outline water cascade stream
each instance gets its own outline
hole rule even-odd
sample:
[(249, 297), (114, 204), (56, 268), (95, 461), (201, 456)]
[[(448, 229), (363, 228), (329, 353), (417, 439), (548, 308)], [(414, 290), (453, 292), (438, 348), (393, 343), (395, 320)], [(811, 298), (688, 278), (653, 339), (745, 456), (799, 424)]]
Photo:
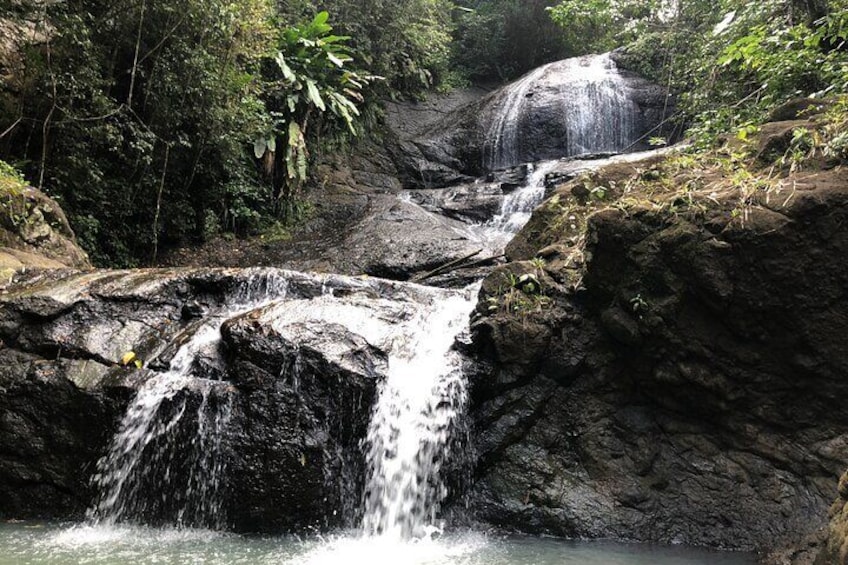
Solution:
[(388, 378), (381, 388), (368, 431), (366, 460), (368, 471), (364, 508), (363, 531), (369, 535), (381, 535), (405, 539), (424, 536), (435, 526), (438, 510), (448, 491), (439, 470), (451, 456), (450, 448), (452, 436), (456, 431), (467, 400), (466, 381), (461, 370), (461, 358), (452, 348), (457, 335), (467, 327), (480, 285), (472, 285), (468, 290), (446, 297), (411, 320), (405, 331), (396, 337), (389, 361)]
[[(265, 274), (253, 279), (231, 298), (229, 306), (208, 317), (172, 359), (169, 370), (150, 379), (138, 390), (105, 457), (99, 462), (95, 481), (101, 496), (89, 513), (91, 523), (113, 525), (122, 522), (160, 523), (218, 528), (225, 524), (221, 515), (222, 479), (226, 472), (222, 441), (232, 410), (229, 383), (195, 377), (195, 358), (200, 354), (215, 356), (223, 321), (286, 296), (286, 280)], [(366, 472), (361, 528), (364, 535), (401, 539), (420, 538), (440, 529), (436, 518), (448, 491), (441, 471), (452, 455), (451, 447), (457, 441), (467, 397), (461, 357), (453, 349), (454, 341), (466, 329), (480, 283), (461, 291), (427, 289), (428, 302), (395, 328), (389, 344), (388, 374), (380, 386), (364, 445)], [(615, 67), (606, 55), (565, 61), (541, 67), (506, 89), (490, 134), (492, 168), (514, 163), (519, 157), (519, 130), (529, 95), (540, 81), (555, 79), (561, 83), (563, 112), (571, 116), (567, 137), (569, 153), (621, 148), (633, 136), (625, 94), (621, 92)], [(525, 185), (505, 196), (499, 214), (474, 230), (478, 237), (501, 249), (526, 222), (545, 194), (545, 176), (558, 162), (532, 164)], [(386, 339), (368, 319), (369, 312), (340, 304), (328, 286), (321, 297), (287, 303), (279, 313), (280, 320), (340, 323), (374, 343)]]
[[(216, 562), (325, 563), (357, 562), (386, 563), (560, 563), (558, 548), (536, 552), (529, 544), (500, 545), (479, 534), (444, 534), (439, 514), (449, 490), (444, 472), (464, 451), (462, 419), (468, 396), (462, 358), (454, 344), (466, 330), (481, 283), (456, 291), (392, 282), (415, 300), (388, 305), (393, 320), (376, 319), (375, 301), (390, 302), (380, 294), (380, 283), (366, 283), (337, 297), (331, 284), (309, 296), (291, 296), (284, 271), (262, 270), (229, 298), (228, 305), (208, 314), (172, 358), (168, 370), (152, 377), (140, 387), (105, 455), (98, 464), (95, 482), (100, 495), (88, 514), (89, 530), (126, 524), (167, 525), (178, 528), (133, 535), (132, 552), (122, 549), (122, 538), (93, 536), (110, 544), (109, 551), (136, 558), (155, 556), (159, 545), (175, 545), (182, 553), (156, 562), (175, 563), (184, 558), (207, 562), (202, 547), (212, 540), (223, 549)], [(224, 321), (272, 303), (274, 329), (280, 330), (287, 324), (337, 324), (388, 354), (384, 378), (380, 382), (363, 446), (366, 474), (360, 510), (361, 522), (356, 533), (303, 542), (286, 542), (281, 548), (269, 541), (232, 537), (216, 540), (214, 532), (197, 532), (191, 528), (223, 529), (226, 525), (221, 509), (226, 492), (226, 432), (232, 421), (234, 386), (226, 382), (209, 379), (197, 367), (197, 357), (215, 362)], [(491, 170), (520, 164), (526, 153), (522, 136), (530, 103), (541, 83), (556, 83), (558, 112), (567, 117), (562, 146), (564, 155), (623, 150), (637, 137), (636, 111), (610, 58), (606, 55), (567, 60), (541, 67), (500, 92), (487, 135), (485, 161)], [(560, 162), (550, 161), (531, 164), (525, 184), (504, 197), (500, 212), (487, 222), (471, 229), (476, 237), (501, 251), (545, 197), (545, 176)], [(72, 562), (91, 533), (69, 530), (58, 534), (50, 551)], [(614, 563), (661, 563), (651, 555), (645, 560), (588, 561)], [(298, 370), (292, 370), (290, 385), (297, 389)], [(671, 559), (666, 563), (691, 563)]]
[(232, 295), (230, 306), (206, 319), (174, 356), (168, 371), (153, 377), (142, 385), (126, 412), (105, 456), (97, 464), (98, 471), (93, 479), (99, 493), (98, 501), (86, 514), (92, 524), (113, 526), (121, 522), (165, 523), (179, 526), (219, 528), (224, 526), (221, 510), (222, 496), (222, 479), (226, 470), (222, 439), (230, 420), (232, 409), (228, 383), (194, 377), (195, 359), (202, 353), (216, 357), (221, 326), (225, 320), (285, 296), (288, 281), (272, 273), (263, 273), (250, 279)]
[(559, 140), (555, 149), (558, 157), (607, 152), (620, 152), (632, 145), (640, 135), (640, 110), (630, 96), (628, 84), (619, 73), (614, 62), (608, 54), (567, 59), (540, 67), (496, 93), (484, 145), (484, 165), (490, 170), (502, 169), (531, 161), (540, 128)]

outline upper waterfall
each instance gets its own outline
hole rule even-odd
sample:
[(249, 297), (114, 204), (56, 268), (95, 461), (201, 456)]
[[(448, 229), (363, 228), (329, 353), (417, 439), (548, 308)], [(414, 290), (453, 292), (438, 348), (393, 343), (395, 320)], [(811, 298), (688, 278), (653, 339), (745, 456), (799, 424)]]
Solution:
[(643, 117), (639, 106), (632, 98), (628, 81), (621, 75), (609, 53), (567, 59), (540, 67), (493, 94), (484, 117), (483, 166), (492, 171), (540, 159), (606, 152), (621, 152), (634, 144), (643, 132)]

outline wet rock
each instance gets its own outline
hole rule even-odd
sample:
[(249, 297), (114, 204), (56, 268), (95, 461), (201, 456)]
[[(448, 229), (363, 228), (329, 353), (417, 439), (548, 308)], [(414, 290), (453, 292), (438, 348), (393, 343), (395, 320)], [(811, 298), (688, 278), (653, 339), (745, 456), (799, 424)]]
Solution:
[(451, 188), (424, 190), (411, 190), (407, 192), (411, 200), (429, 211), (467, 223), (483, 223), (490, 220), (499, 213), (502, 206), (504, 194), (515, 188), (504, 189), (504, 184), (490, 183), (473, 183), (459, 185)]
[(397, 280), (407, 280), (417, 273), (424, 273), (450, 262), (467, 256), (481, 249), (481, 245), (470, 237), (465, 230), (465, 225), (454, 220), (429, 213), (416, 204), (392, 196), (373, 201), (373, 207), (363, 221), (352, 229), (342, 248), (330, 250), (330, 259), (335, 264), (344, 265), (343, 272), (365, 273), (370, 275)]
[(0, 346), (0, 502), (0, 519), (80, 518), (94, 496), (89, 477), (104, 445), (115, 431), (115, 423), (122, 410), (122, 402), (102, 394), (92, 394), (78, 387), (65, 376), (65, 364)]
[[(847, 268), (834, 258), (848, 253), (846, 173), (834, 170), (796, 178), (802, 188), (793, 199), (753, 206), (744, 223), (728, 216), (672, 214), (647, 207), (622, 212), (611, 207), (588, 215), (585, 247), (578, 249), (586, 264), (580, 270), (560, 258), (575, 250), (568, 227), (554, 222), (563, 213), (543, 205), (519, 237), (522, 247), (512, 246), (514, 259), (529, 258), (544, 250), (546, 275), (563, 284), (579, 271), (579, 283), (553, 286), (552, 301), (539, 312), (515, 316), (488, 315), (475, 322), (477, 353), (495, 366), (492, 373), (474, 375), (471, 411), (480, 458), (471, 505), (478, 518), (514, 530), (562, 535), (620, 538), (762, 550), (793, 546), (785, 555), (815, 555), (815, 533), (823, 527), (839, 474), (848, 466), (848, 417), (837, 401), (848, 393), (844, 375), (848, 365), (843, 336), (848, 332)], [(574, 196), (562, 192), (561, 205)]]
[[(614, 151), (635, 151), (647, 149), (646, 141), (637, 139), (672, 114), (675, 101), (665, 88), (651, 83), (632, 73), (624, 72), (616, 78), (616, 104), (626, 105), (625, 117), (618, 117), (598, 126), (614, 123), (629, 130), (626, 142), (621, 140), (601, 146), (594, 142), (602, 138), (600, 131), (593, 131), (591, 139), (577, 140), (577, 133), (571, 132), (578, 111), (569, 107), (571, 96), (562, 94), (576, 82), (574, 68), (599, 57), (560, 61), (534, 71), (530, 80), (517, 95), (515, 83), (456, 109), (432, 122), (426, 127), (420, 127), (397, 148), (395, 158), (407, 188), (424, 188), (462, 183), (462, 175), (479, 176), (493, 169), (508, 168), (517, 164), (574, 155)], [(513, 97), (523, 107), (517, 114), (517, 134), (508, 159), (492, 159), (493, 148), (486, 145), (496, 135), (501, 145), (505, 144), (504, 133), (494, 134), (490, 131), (493, 125), (503, 120), (502, 111)], [(657, 130), (656, 135), (663, 135), (662, 130)], [(605, 59), (604, 64), (613, 65)]]
[(256, 532), (292, 531), (312, 526), (322, 528), (350, 525), (355, 513), (354, 501), (361, 500), (363, 464), (359, 446), (364, 437), (376, 390), (376, 381), (386, 372), (386, 354), (339, 324), (313, 322), (270, 323), (277, 315), (273, 309), (254, 312), (228, 322), (222, 330), (229, 355), (230, 379), (243, 391), (237, 402), (231, 448), (235, 456), (230, 464), (230, 473), (238, 479), (232, 482), (227, 512), (231, 524), (238, 530)]
[[(387, 354), (399, 327), (440, 297), (439, 290), (381, 280), (312, 275), (274, 269), (172, 269), (165, 270), (32, 273), (0, 297), (0, 483), (0, 518), (79, 518), (95, 497), (89, 481), (137, 390), (159, 382), (153, 378), (172, 367), (184, 367), (185, 386), (161, 403), (156, 417), (178, 422), (165, 436), (155, 438), (141, 459), (142, 474), (132, 479), (136, 495), (120, 518), (146, 523), (228, 528), (245, 532), (296, 532), (356, 524), (361, 500), (364, 462), (361, 447), (379, 381), (387, 372)], [(204, 459), (212, 448), (216, 457), (217, 485), (204, 492), (193, 480), (195, 470), (211, 471)], [(198, 432), (222, 425), (212, 445), (197, 441)], [(145, 368), (116, 363), (128, 352), (133, 352)], [(144, 495), (152, 490), (166, 495), (149, 504)], [(187, 365), (180, 348), (191, 343), (192, 357)], [(217, 325), (222, 323), (222, 340), (215, 339)], [(221, 514), (209, 514), (220, 503)]]

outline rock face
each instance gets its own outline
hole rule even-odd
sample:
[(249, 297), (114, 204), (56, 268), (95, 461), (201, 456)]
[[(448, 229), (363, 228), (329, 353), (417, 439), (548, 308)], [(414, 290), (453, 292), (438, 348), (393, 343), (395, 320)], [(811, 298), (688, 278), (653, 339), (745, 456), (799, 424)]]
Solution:
[[(468, 182), (467, 176), (481, 176), (487, 172), (534, 161), (601, 152), (635, 151), (648, 148), (644, 135), (673, 112), (674, 100), (665, 89), (628, 72), (618, 72), (611, 56), (603, 55), (564, 60), (541, 67), (514, 83), (456, 109), (425, 127), (419, 128), (417, 135), (402, 142), (393, 156), (402, 181), (407, 188), (431, 188)], [(658, 128), (653, 135), (664, 135)]]
[(361, 496), (364, 471), (359, 444), (365, 435), (378, 380), (385, 372), (387, 354), (340, 324), (312, 322), (293, 322), (274, 327), (273, 320), (280, 318), (275, 309), (286, 309), (286, 303), (261, 311), (253, 312), (227, 322), (223, 329), (224, 342), (228, 352), (229, 378), (242, 392), (238, 397), (230, 446), (233, 455), (227, 467), (231, 480), (226, 501), (228, 521), (238, 530), (256, 532), (291, 531), (308, 527), (353, 526)]
[(61, 208), (55, 201), (36, 189), (28, 187), (23, 189), (20, 196), (8, 197), (9, 200), (0, 212), (0, 273), (5, 273), (7, 277), (15, 270), (23, 268), (71, 268), (82, 269), (91, 267), (87, 254), (77, 245), (75, 237)]
[(219, 281), (218, 297), (223, 296), (229, 281), (223, 273), (214, 276), (211, 272), (169, 272), (158, 278), (149, 271), (76, 273), (68, 271), (48, 271), (18, 276), (17, 286), (0, 294), (0, 404), (0, 474), (3, 492), (0, 498), (0, 517), (11, 519), (42, 518), (80, 518), (96, 497), (90, 479), (137, 385), (149, 374), (122, 367), (117, 363), (126, 351), (136, 351), (145, 362), (154, 357), (181, 328), (181, 308), (188, 300), (192, 289), (200, 300), (212, 299), (213, 278)]
[(394, 165), (382, 149), (365, 146), (358, 149), (363, 154), (355, 155), (346, 163), (341, 160), (319, 167), (315, 176), (323, 185), (311, 193), (313, 212), (306, 224), (290, 238), (269, 241), (257, 240), (252, 242), (216, 240), (200, 249), (187, 249), (171, 254), (165, 262), (172, 265), (246, 267), (257, 266), (282, 266), (294, 270), (384, 277), (396, 280), (407, 280), (472, 253), (480, 248), (480, 244), (466, 233), (464, 224), (453, 217), (429, 212), (403, 196)]
[(115, 419), (119, 416), (121, 402), (106, 395), (91, 395), (80, 389), (64, 376), (73, 362), (66, 360), (53, 360), (3, 347), (0, 351), (0, 464), (0, 519), (43, 518), (79, 518), (94, 496), (88, 478), (103, 446), (115, 430)]
[[(441, 297), (440, 290), (379, 280), (310, 275), (274, 269), (154, 269), (130, 271), (54, 271), (18, 275), (17, 283), (0, 296), (0, 470), (0, 518), (79, 518), (97, 497), (88, 478), (104, 469), (97, 467), (135, 394), (148, 394), (173, 374), (180, 389), (163, 397), (155, 414), (164, 425), (138, 455), (140, 473), (124, 482), (127, 503), (103, 504), (103, 482), (96, 514), (105, 521), (115, 517), (111, 509), (118, 508), (117, 520), (227, 528), (244, 532), (293, 532), (358, 524), (365, 466), (362, 446), (379, 382), (386, 377), (388, 355), (400, 327)], [(121, 365), (122, 357), (132, 350), (145, 368)], [(209, 488), (184, 475), (200, 471), (214, 481)], [(213, 428), (215, 440), (198, 439), (202, 428)], [(207, 464), (203, 450), (215, 452)], [(167, 495), (150, 497), (151, 490)]]
[[(689, 213), (666, 206), (609, 208), (590, 216), (581, 247), (579, 207), (570, 202), (592, 200), (585, 186), (605, 186), (608, 195), (626, 184), (600, 178), (566, 184), (517, 238), (524, 242), (509, 254), (514, 261), (539, 255), (548, 259), (544, 268), (529, 262), (508, 264), (514, 275), (494, 272), (484, 287), (480, 309), (486, 313), (474, 326), (477, 349), (497, 369), (474, 378), (472, 416), (478, 440), (479, 462), (472, 503), (478, 517), (495, 524), (524, 531), (572, 536), (608, 537), (750, 549), (793, 544), (823, 525), (837, 478), (848, 463), (848, 415), (839, 403), (847, 392), (848, 350), (843, 346), (848, 325), (848, 269), (837, 258), (848, 252), (848, 178), (842, 169), (792, 176), (779, 190), (734, 213), (735, 201)], [(544, 298), (517, 291), (515, 281), (528, 272), (538, 278)], [(651, 163), (614, 173), (626, 180), (653, 168)]]

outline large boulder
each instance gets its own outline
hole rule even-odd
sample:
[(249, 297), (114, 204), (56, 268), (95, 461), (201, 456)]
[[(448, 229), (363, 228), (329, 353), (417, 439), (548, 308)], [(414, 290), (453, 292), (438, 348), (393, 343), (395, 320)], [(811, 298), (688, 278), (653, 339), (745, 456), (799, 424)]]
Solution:
[[(471, 505), (480, 519), (522, 531), (572, 536), (609, 537), (747, 549), (766, 549), (801, 543), (824, 524), (837, 477), (848, 463), (848, 416), (839, 403), (848, 391), (846, 350), (848, 269), (837, 258), (848, 252), (848, 178), (842, 169), (797, 174), (740, 208), (738, 196), (708, 192), (692, 195), (691, 207), (674, 195), (663, 201), (634, 204), (640, 180), (662, 174), (653, 161), (577, 179), (557, 189), (512, 248), (512, 258), (536, 260), (506, 265), (513, 273), (493, 272), (482, 294), (474, 340), (480, 355), (497, 368), (490, 374), (477, 375), (472, 385), (472, 417), (480, 453)], [(540, 286), (521, 288), (521, 275), (535, 274)], [(602, 198), (590, 193), (600, 187)]]
[(673, 111), (675, 100), (666, 88), (654, 84), (631, 72), (617, 70), (613, 58), (607, 54), (559, 61), (538, 68), (516, 81), (483, 97), (453, 109), (446, 115), (438, 116), (428, 125), (418, 127), (414, 136), (407, 136), (393, 153), (402, 182), (409, 188), (435, 188), (467, 182), (467, 175), (480, 176), (489, 171), (502, 169), (528, 162), (602, 152), (623, 152), (647, 149), (647, 132), (659, 137), (666, 132), (660, 126)]
[(92, 395), (76, 386), (64, 375), (71, 371), (72, 360), (49, 359), (0, 346), (0, 501), (0, 519), (49, 518), (61, 517), (79, 519), (95, 496), (89, 478), (105, 444), (114, 432), (123, 402), (105, 395)]
[(53, 200), (36, 188), (20, 186), (20, 194), (9, 194), (4, 196), (4, 204), (0, 208), (0, 274), (7, 279), (14, 271), (22, 269), (44, 269), (67, 268), (83, 269), (91, 267), (87, 254), (77, 244), (75, 236), (61, 207)]
[(344, 326), (328, 320), (284, 321), (286, 311), (292, 308), (314, 308), (308, 299), (294, 307), (285, 302), (229, 320), (222, 329), (225, 346), (228, 352), (228, 377), (240, 391), (236, 403), (229, 448), (232, 454), (228, 467), (231, 480), (226, 504), (228, 520), (237, 530), (269, 532), (291, 531), (311, 527), (351, 526), (357, 514), (364, 473), (363, 457), (359, 446), (365, 435), (378, 380), (384, 376), (387, 365), (386, 352)]
[[(354, 525), (359, 518), (365, 463), (362, 447), (375, 398), (397, 336), (413, 329), (421, 314), (450, 292), (383, 280), (313, 275), (272, 269), (154, 269), (130, 271), (54, 271), (16, 275), (16, 283), (0, 296), (0, 468), (0, 518), (79, 518), (94, 502), (95, 516), (102, 521), (227, 528), (248, 532), (290, 532)], [(120, 427), (128, 443), (109, 447)], [(142, 437), (129, 454), (123, 447)]]

